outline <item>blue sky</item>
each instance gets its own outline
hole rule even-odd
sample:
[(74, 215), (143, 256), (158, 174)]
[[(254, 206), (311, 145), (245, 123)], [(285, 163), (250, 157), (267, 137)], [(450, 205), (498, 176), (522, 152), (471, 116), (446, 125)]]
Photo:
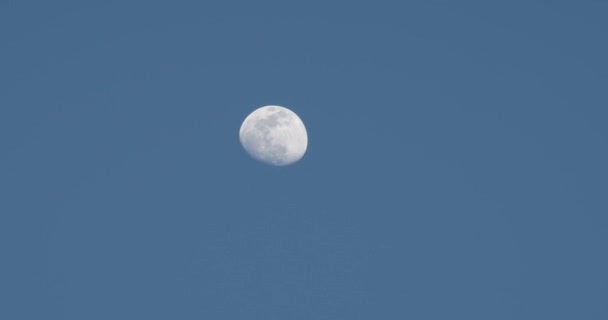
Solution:
[[(608, 319), (608, 200), (608, 125), (607, 3), (599, 1), (378, 1), (231, 1), (109, 1), (90, 3), (80, 1), (0, 2), (0, 319)], [(270, 167), (251, 159), (239, 145), (238, 132), (242, 120), (257, 107), (272, 104), (286, 106), (302, 117), (309, 134), (308, 152), (300, 162), (290, 167)]]

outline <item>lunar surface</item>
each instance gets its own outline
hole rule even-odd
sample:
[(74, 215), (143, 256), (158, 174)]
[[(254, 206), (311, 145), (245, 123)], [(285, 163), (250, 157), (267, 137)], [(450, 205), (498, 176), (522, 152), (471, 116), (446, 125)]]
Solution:
[(302, 121), (295, 113), (288, 109), (280, 106), (264, 106), (252, 112), (244, 121), (240, 129), (240, 141), (245, 150), (254, 158), (265, 163), (278, 166), (290, 165), (296, 162), (302, 158), (306, 151), (308, 142), (307, 131)]

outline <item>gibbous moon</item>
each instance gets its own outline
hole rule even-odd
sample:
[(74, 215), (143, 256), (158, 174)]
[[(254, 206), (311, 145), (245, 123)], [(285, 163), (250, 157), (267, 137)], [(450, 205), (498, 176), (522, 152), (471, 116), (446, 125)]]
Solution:
[(240, 141), (245, 150), (254, 158), (271, 165), (281, 166), (293, 164), (302, 158), (306, 151), (308, 142), (307, 131), (301, 119), (292, 111), (284, 107), (271, 105), (262, 107), (255, 110), (245, 119), (240, 128)]

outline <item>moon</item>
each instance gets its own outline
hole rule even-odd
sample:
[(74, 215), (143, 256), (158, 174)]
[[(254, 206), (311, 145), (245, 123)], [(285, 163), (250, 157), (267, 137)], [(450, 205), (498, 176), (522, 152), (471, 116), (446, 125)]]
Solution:
[(277, 166), (283, 166), (292, 164), (300, 160), (304, 155), (306, 151), (308, 143), (308, 138), (306, 129), (301, 119), (292, 111), (284, 107), (273, 105), (258, 108), (248, 115), (242, 124), (239, 133), (240, 141), (244, 149), (254, 158), (264, 163)]

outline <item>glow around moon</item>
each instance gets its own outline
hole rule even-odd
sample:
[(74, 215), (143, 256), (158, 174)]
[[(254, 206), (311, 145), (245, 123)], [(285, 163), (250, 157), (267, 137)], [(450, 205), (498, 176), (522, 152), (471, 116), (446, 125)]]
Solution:
[(241, 144), (248, 153), (254, 158), (271, 165), (282, 166), (292, 164), (296, 162), (302, 158), (306, 151), (308, 142), (307, 131), (301, 119), (292, 111), (286, 108), (279, 106), (264, 106), (254, 111), (246, 118), (241, 126), (239, 135)]

